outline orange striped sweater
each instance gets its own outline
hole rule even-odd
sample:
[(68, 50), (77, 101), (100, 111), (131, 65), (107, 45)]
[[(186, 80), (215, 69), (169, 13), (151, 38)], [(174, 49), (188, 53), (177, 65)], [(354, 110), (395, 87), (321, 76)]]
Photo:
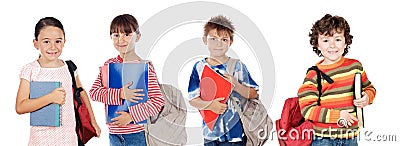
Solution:
[[(369, 97), (369, 105), (374, 101), (376, 90), (368, 79), (366, 74), (360, 62), (354, 59), (350, 59), (342, 57), (341, 60), (336, 63), (329, 65), (320, 65), (321, 61), (316, 64), (319, 69), (333, 79), (334, 83), (330, 84), (322, 78), (322, 93), (319, 106), (317, 105), (318, 95), (316, 71), (309, 71), (306, 76), (303, 83), (298, 92), (300, 108), (304, 118), (310, 120), (314, 123), (314, 135), (322, 137), (349, 138), (357, 136), (359, 132), (359, 128), (356, 121), (352, 126), (347, 128), (338, 126), (337, 122), (340, 117), (340, 110), (355, 109), (353, 102), (354, 99), (353, 94), (353, 85), (355, 73), (360, 72), (362, 75), (362, 89)], [(355, 111), (351, 115), (356, 116)]]

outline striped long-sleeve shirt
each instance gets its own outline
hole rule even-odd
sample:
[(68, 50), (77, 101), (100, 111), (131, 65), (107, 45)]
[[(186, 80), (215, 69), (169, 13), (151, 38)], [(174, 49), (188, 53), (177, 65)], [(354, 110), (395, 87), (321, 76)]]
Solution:
[(306, 76), (303, 83), (298, 92), (300, 108), (304, 118), (310, 120), (314, 123), (314, 134), (321, 137), (335, 137), (339, 138), (354, 137), (358, 135), (359, 131), (359, 127), (357, 126), (357, 122), (348, 128), (340, 127), (337, 123), (340, 117), (340, 110), (353, 109), (355, 111), (350, 114), (356, 116), (355, 107), (353, 103), (354, 98), (353, 95), (353, 85), (355, 73), (359, 72), (362, 76), (362, 89), (369, 97), (369, 105), (374, 101), (376, 90), (368, 79), (367, 75), (359, 61), (342, 57), (341, 60), (336, 63), (329, 65), (320, 65), (321, 61), (316, 64), (319, 69), (333, 79), (334, 83), (330, 84), (326, 81), (322, 79), (322, 93), (320, 99), (320, 106), (317, 105), (318, 95), (319, 93), (317, 87), (317, 75), (315, 71), (309, 71)]
[[(164, 99), (157, 80), (156, 74), (153, 67), (150, 62), (149, 66), (148, 83), (148, 99), (146, 102), (140, 103), (134, 106), (129, 107), (129, 112), (134, 123), (142, 121), (146, 119), (150, 116), (153, 116), (157, 114), (161, 111), (161, 108), (165, 103)], [(121, 89), (110, 88), (106, 88), (102, 83), (102, 73), (101, 70), (91, 89), (89, 92), (92, 100), (104, 103), (106, 105), (122, 105), (122, 100), (120, 97)], [(119, 126), (108, 124), (109, 132), (112, 134), (123, 134), (136, 133), (144, 130), (143, 125), (131, 124), (126, 125), (128, 126)], [(111, 63), (122, 63), (123, 59), (119, 56), (110, 59), (103, 64), (105, 65)]]

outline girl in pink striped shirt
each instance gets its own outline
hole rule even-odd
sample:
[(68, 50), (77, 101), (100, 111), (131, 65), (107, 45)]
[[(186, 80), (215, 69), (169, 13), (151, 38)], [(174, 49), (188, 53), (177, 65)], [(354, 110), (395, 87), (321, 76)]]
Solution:
[[(134, 106), (129, 106), (129, 112), (118, 111), (119, 116), (112, 119), (112, 123), (108, 123), (109, 132), (110, 146), (145, 146), (146, 144), (144, 130), (144, 126), (136, 123), (146, 120), (150, 116), (158, 114), (165, 102), (157, 80), (156, 74), (153, 67), (150, 62), (148, 70), (148, 101), (140, 103)], [(111, 23), (110, 30), (110, 36), (113, 41), (113, 44), (115, 48), (120, 54), (116, 57), (110, 59), (105, 62), (104, 65), (111, 63), (120, 63), (130, 61), (138, 61), (143, 60), (135, 53), (135, 43), (140, 39), (141, 35), (138, 28), (139, 28), (137, 20), (131, 15), (127, 14), (116, 16)], [(120, 88), (108, 88), (103, 84), (102, 77), (103, 74), (101, 70), (90, 91), (91, 99), (95, 101), (101, 102), (107, 105), (121, 105), (123, 99), (133, 102), (142, 99), (143, 94), (141, 89), (127, 89), (133, 83), (129, 83)], [(131, 124), (132, 122), (136, 124)]]
[[(63, 49), (65, 41), (65, 35), (63, 27), (60, 21), (52, 17), (46, 17), (39, 20), (35, 27), (35, 38), (33, 41), (35, 48), (40, 51), (40, 55), (38, 59), (24, 66), (21, 71), (20, 78), (20, 83), (16, 99), (15, 109), (18, 114), (23, 114), (35, 111), (49, 104), (60, 104), (60, 127), (38, 126), (31, 126), (29, 145), (32, 146), (53, 146), (78, 145), (78, 138), (75, 129), (76, 126), (73, 99), (72, 79), (67, 66), (65, 62), (59, 58)], [(48, 94), (34, 99), (30, 99), (30, 81), (40, 81), (47, 82), (51, 81), (56, 82), (61, 82), (61, 87), (54, 90)], [(93, 127), (96, 129), (97, 136), (100, 136), (100, 129), (96, 122), (88, 96), (85, 91), (81, 91), (81, 96), (88, 109)], [(75, 77), (78, 88), (82, 86), (76, 71), (75, 73)]]

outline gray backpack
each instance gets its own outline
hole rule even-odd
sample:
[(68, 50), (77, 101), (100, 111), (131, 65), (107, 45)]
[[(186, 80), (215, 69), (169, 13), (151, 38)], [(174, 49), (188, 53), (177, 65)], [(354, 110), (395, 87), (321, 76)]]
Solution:
[[(273, 123), (270, 117), (269, 117), (266, 109), (262, 103), (258, 98), (252, 99), (240, 99), (236, 97), (230, 96), (233, 102), (234, 107), (238, 111), (245, 135), (247, 136), (246, 146), (262, 146), (267, 141), (273, 126)], [(227, 65), (227, 70), (230, 75), (234, 76), (234, 68), (238, 59), (230, 58)], [(237, 103), (240, 103), (242, 106), (242, 108), (239, 107)], [(237, 75), (236, 78), (237, 80)]]
[(187, 141), (187, 135), (185, 126), (187, 109), (183, 96), (180, 90), (173, 86), (168, 84), (159, 84), (165, 100), (165, 104), (159, 114), (155, 116), (151, 116), (146, 127), (146, 140), (148, 146), (173, 145), (185, 145)]

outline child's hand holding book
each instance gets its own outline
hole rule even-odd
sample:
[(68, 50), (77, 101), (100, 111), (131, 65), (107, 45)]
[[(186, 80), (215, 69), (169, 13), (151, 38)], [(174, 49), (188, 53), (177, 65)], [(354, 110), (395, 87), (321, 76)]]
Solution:
[(110, 120), (114, 121), (111, 123), (114, 125), (121, 126), (125, 126), (129, 124), (131, 121), (132, 123), (132, 118), (130, 114), (127, 112), (122, 111), (118, 111), (117, 113), (116, 111), (116, 114), (120, 115)]
[(49, 95), (51, 96), (49, 96), (52, 103), (59, 104), (61, 105), (65, 103), (66, 92), (65, 92), (64, 88), (61, 87), (59, 88), (54, 89)]
[(223, 103), (220, 102), (222, 101), (226, 98), (222, 97), (219, 97), (221, 98), (217, 98), (211, 101), (210, 105), (208, 106), (208, 110), (209, 109), (215, 113), (218, 114), (223, 114), (227, 108), (227, 104)]
[(146, 95), (138, 93), (139, 92), (143, 92), (143, 89), (129, 89), (129, 88), (133, 83), (132, 81), (124, 85), (121, 91), (120, 97), (123, 99), (127, 100), (131, 102), (138, 103), (138, 101), (143, 99), (144, 98), (140, 98)]
[(367, 94), (364, 92), (362, 92), (362, 98), (356, 99), (354, 101), (354, 105), (360, 108), (362, 108), (368, 105), (369, 103), (369, 98), (368, 94)]

